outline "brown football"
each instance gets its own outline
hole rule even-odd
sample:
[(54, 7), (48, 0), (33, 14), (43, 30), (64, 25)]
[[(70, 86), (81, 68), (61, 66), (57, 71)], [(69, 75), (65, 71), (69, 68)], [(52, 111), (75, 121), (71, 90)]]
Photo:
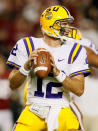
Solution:
[(33, 67), (34, 71), (38, 77), (43, 78), (47, 76), (51, 70), (51, 63), (50, 56), (49, 52), (45, 49), (40, 49), (38, 52), (38, 56), (34, 61), (34, 66)]

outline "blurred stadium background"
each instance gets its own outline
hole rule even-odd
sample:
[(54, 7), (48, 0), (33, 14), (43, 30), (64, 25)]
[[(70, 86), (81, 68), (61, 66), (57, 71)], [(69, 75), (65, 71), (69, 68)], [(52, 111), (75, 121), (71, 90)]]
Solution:
[[(23, 37), (28, 36), (41, 37), (42, 35), (40, 29), (40, 25), (39, 21), (40, 15), (44, 9), (45, 9), (50, 6), (59, 4), (64, 6), (69, 9), (69, 10), (74, 17), (75, 19), (74, 26), (75, 26), (80, 29), (83, 35), (84, 36), (89, 39), (92, 40), (96, 47), (98, 48), (98, 0), (0, 0), (0, 106), (0, 131), (10, 131), (12, 130), (8, 128), (11, 128), (13, 124), (17, 119), (23, 107), (23, 89), (19, 89), (19, 90), (13, 92), (8, 89), (9, 88), (8, 81), (8, 75), (10, 71), (10, 68), (5, 66), (6, 62), (6, 61), (13, 46), (15, 45), (16, 41)], [(80, 105), (81, 109), (84, 114), (85, 124), (86, 131), (98, 131), (98, 94), (98, 70), (94, 69), (92, 75), (86, 79), (86, 88), (84, 96), (82, 98), (84, 99), (78, 99), (79, 101), (76, 100), (79, 105)], [(5, 130), (2, 125), (6, 125), (10, 123), (13, 123)], [(7, 115), (3, 116), (3, 112), (8, 110), (10, 113), (8, 116)], [(8, 117), (9, 122), (7, 121), (7, 117)], [(5, 79), (7, 83), (5, 85)], [(5, 91), (4, 89), (5, 86)]]

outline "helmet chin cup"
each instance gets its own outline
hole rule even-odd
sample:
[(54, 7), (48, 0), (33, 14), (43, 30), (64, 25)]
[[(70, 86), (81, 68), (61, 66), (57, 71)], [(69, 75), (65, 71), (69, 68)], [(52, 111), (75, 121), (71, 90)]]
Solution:
[(63, 42), (67, 41), (72, 42), (73, 40), (74, 39), (64, 36), (60, 36), (61, 41)]

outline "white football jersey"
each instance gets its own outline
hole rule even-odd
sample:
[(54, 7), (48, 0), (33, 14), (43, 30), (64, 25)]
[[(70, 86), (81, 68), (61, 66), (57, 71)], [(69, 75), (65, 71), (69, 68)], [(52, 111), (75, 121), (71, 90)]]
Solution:
[[(24, 64), (28, 59), (28, 57), (32, 51), (38, 48), (44, 48), (48, 50), (52, 55), (54, 57), (55, 63), (58, 69), (65, 73), (68, 76), (73, 77), (77, 75), (84, 74), (85, 76), (89, 74), (90, 72), (89, 68), (88, 67), (87, 58), (85, 49), (81, 45), (77, 43), (73, 44), (71, 44), (68, 42), (57, 48), (54, 48), (47, 45), (43, 40), (43, 38), (26, 37), (18, 41), (12, 50), (8, 59), (7, 63), (12, 66), (13, 66), (18, 69), (22, 66), (24, 65)], [(62, 85), (61, 83), (60, 83), (54, 78), (52, 73), (50, 73), (47, 77), (42, 79), (37, 77), (33, 72), (32, 70), (31, 72), (27, 79), (28, 79), (28, 83), (27, 94), (27, 103), (25, 104), (30, 104), (33, 102), (48, 105), (48, 106), (55, 105), (62, 105), (68, 106), (69, 104), (69, 100), (70, 98), (68, 90), (65, 90)]]
[(88, 39), (84, 38), (80, 39), (82, 40), (75, 40), (83, 46), (85, 46), (89, 48), (95, 52), (97, 55), (98, 53), (98, 49), (96, 49), (96, 48), (92, 41)]

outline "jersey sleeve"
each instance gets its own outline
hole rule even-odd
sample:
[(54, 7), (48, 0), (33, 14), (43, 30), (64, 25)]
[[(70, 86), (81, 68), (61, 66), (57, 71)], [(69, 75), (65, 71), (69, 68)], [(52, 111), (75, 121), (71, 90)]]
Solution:
[(85, 46), (89, 48), (95, 52), (97, 54), (98, 54), (98, 50), (95, 45), (91, 40), (84, 38), (83, 38), (78, 42), (83, 46)]
[(88, 64), (86, 52), (85, 48), (82, 46), (80, 46), (80, 50), (78, 51), (77, 52), (73, 59), (74, 60), (72, 64), (70, 64), (69, 69), (70, 74), (68, 75), (71, 77), (73, 77), (77, 75), (84, 74), (84, 76), (86, 76), (90, 74), (90, 70), (88, 66)]
[(22, 66), (24, 65), (28, 58), (30, 54), (34, 49), (33, 37), (26, 37), (24, 38), (19, 40), (13, 48), (10, 53), (10, 55), (8, 59), (7, 64), (11, 66), (12, 67), (14, 67), (18, 69)]
[(93, 50), (96, 54), (98, 54), (98, 50), (95, 45), (91, 40), (90, 43), (90, 47), (89, 48)]
[(26, 50), (22, 39), (20, 40), (19, 40), (13, 48), (10, 53), (10, 55), (8, 59), (7, 64), (11, 66), (12, 67), (14, 67), (18, 69), (23, 65), (24, 65), (25, 61), (26, 63), (27, 57)]

